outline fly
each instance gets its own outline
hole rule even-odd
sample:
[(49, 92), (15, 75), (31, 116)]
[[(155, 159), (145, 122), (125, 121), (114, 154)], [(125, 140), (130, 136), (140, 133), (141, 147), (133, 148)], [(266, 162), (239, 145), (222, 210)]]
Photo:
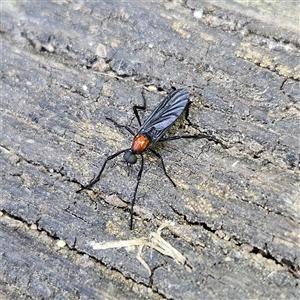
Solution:
[(189, 93), (187, 89), (179, 89), (174, 91), (167, 96), (162, 101), (145, 120), (142, 125), (137, 109), (146, 110), (146, 101), (143, 94), (143, 106), (133, 106), (133, 110), (140, 126), (139, 130), (136, 135), (128, 126), (119, 124), (115, 121), (109, 118), (106, 118), (120, 128), (124, 128), (134, 136), (132, 144), (130, 148), (121, 150), (107, 157), (102, 166), (97, 176), (88, 184), (84, 186), (75, 193), (81, 192), (82, 190), (91, 188), (95, 183), (99, 181), (101, 176), (108, 161), (124, 153), (124, 160), (129, 164), (135, 164), (137, 161), (137, 156), (141, 156), (141, 164), (137, 179), (133, 198), (131, 203), (130, 214), (130, 229), (133, 229), (133, 209), (135, 202), (138, 188), (142, 174), (144, 165), (144, 161), (143, 152), (148, 150), (154, 154), (161, 162), (162, 168), (165, 175), (176, 188), (176, 185), (167, 173), (163, 160), (160, 154), (155, 151), (152, 147), (155, 143), (160, 142), (174, 140), (184, 138), (208, 138), (209, 140), (213, 139), (205, 134), (164, 137), (166, 132), (186, 109), (191, 102), (189, 99)]

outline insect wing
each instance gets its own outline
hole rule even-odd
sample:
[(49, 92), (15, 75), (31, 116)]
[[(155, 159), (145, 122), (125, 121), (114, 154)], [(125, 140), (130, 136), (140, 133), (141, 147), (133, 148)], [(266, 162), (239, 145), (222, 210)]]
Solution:
[(189, 94), (188, 90), (184, 89), (180, 89), (175, 91), (166, 97), (154, 110), (147, 118), (142, 125), (138, 133), (145, 135), (151, 139), (151, 143), (158, 141), (164, 134), (167, 130), (176, 120), (182, 113), (187, 106), (189, 102)]

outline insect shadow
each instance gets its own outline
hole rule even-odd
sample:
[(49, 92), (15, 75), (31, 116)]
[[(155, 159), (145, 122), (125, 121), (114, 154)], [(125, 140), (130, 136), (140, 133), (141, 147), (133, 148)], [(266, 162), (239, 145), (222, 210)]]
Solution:
[(136, 134), (128, 126), (119, 124), (111, 118), (106, 118), (120, 128), (125, 128), (128, 132), (134, 136), (131, 147), (126, 149), (121, 150), (107, 157), (104, 162), (97, 176), (88, 184), (75, 192), (78, 193), (83, 190), (92, 188), (94, 184), (98, 182), (103, 172), (108, 161), (123, 153), (124, 153), (124, 160), (129, 164), (135, 164), (137, 161), (137, 155), (139, 155), (141, 159), (141, 165), (138, 174), (133, 198), (131, 203), (130, 214), (130, 228), (132, 231), (133, 225), (133, 209), (135, 202), (138, 188), (141, 178), (144, 166), (144, 161), (143, 152), (148, 150), (156, 156), (161, 162), (162, 168), (165, 175), (176, 188), (176, 185), (169, 175), (168, 175), (161, 155), (152, 148), (155, 143), (179, 139), (186, 138), (205, 138), (212, 140), (211, 136), (205, 134), (176, 136), (164, 137), (166, 132), (184, 111), (188, 111), (188, 107), (191, 102), (189, 93), (187, 89), (179, 89), (172, 92), (163, 99), (160, 103), (145, 120), (142, 124), (137, 110), (146, 110), (146, 100), (142, 91), (143, 104), (142, 106), (136, 105), (133, 106), (133, 110), (140, 126), (140, 128)]

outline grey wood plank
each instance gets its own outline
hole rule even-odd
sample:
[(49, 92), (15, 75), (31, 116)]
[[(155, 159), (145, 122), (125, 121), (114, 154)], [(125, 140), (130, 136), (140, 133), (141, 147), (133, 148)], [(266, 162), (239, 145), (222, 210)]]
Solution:
[[(124, 2), (108, 1), (80, 3), (66, 2), (19, 2), (3, 2), (1, 21), (1, 174), (1, 277), (0, 290), (3, 296), (13, 299), (27, 298), (70, 299), (136, 299), (143, 298), (192, 299), (299, 298), (299, 177), (300, 141), (299, 124), (299, 42), (294, 26), (287, 23), (281, 28), (282, 17), (274, 24), (261, 17), (259, 21), (243, 6), (231, 7), (197, 1), (177, 2)], [(133, 166), (129, 173), (125, 163), (119, 158), (110, 163), (92, 192), (74, 193), (79, 187), (93, 178), (108, 155), (130, 146), (132, 136), (125, 130), (116, 128), (105, 117), (110, 117), (137, 130), (138, 124), (131, 109), (134, 104), (142, 103), (141, 92), (143, 88), (149, 105), (144, 117), (157, 105), (170, 87), (190, 89), (192, 104), (189, 110), (189, 122), (181, 118), (168, 134), (194, 134), (204, 132), (214, 135), (219, 142), (204, 139), (171, 141), (158, 145), (157, 150), (163, 157), (168, 172), (178, 187), (173, 187), (164, 175), (158, 160), (148, 152), (135, 206), (134, 231), (129, 230), (129, 209), (139, 164)], [(90, 242), (125, 240), (149, 236), (165, 220), (173, 221), (172, 226), (162, 231), (162, 237), (187, 258), (189, 264), (184, 266), (150, 248), (144, 249), (143, 256), (151, 271), (151, 276), (136, 257), (138, 249), (119, 248), (106, 250), (94, 250)], [(59, 250), (55, 246), (58, 239), (66, 242), (66, 246)], [(203, 14), (201, 18), (196, 18), (195, 10)], [(31, 225), (39, 231), (29, 230)]]

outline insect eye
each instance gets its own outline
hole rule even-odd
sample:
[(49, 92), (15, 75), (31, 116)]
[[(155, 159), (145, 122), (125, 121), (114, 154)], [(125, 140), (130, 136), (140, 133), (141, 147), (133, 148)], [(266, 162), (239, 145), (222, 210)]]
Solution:
[(134, 154), (130, 151), (126, 151), (124, 154), (124, 158), (127, 163), (134, 164), (137, 162), (137, 158), (135, 154)]

